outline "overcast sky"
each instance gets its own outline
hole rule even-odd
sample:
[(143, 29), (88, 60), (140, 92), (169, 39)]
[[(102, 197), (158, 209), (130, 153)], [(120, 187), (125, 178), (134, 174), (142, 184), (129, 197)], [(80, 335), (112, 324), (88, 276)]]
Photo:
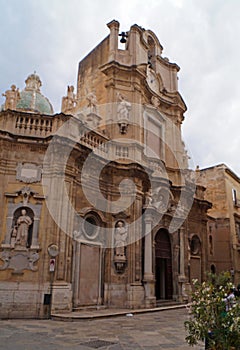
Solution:
[[(120, 31), (127, 31), (134, 23), (155, 32), (164, 48), (163, 55), (180, 66), (179, 79), (179, 88), (188, 108), (183, 125), (183, 137), (192, 159), (192, 167), (198, 165), (202, 168), (224, 163), (240, 176), (239, 152), (240, 148), (240, 53), (239, 43), (240, 29), (240, 0), (122, 0), (118, 1), (98, 0), (0, 0), (0, 31), (1, 35), (0, 58), (0, 95), (14, 84), (21, 90), (25, 87), (25, 78), (35, 70), (42, 80), (42, 92), (52, 102), (55, 112), (60, 112), (61, 99), (66, 93), (67, 84), (76, 86), (78, 62), (105, 37), (109, 34), (107, 23), (114, 19), (120, 21)], [(4, 102), (4, 98), (0, 96), (0, 105)]]

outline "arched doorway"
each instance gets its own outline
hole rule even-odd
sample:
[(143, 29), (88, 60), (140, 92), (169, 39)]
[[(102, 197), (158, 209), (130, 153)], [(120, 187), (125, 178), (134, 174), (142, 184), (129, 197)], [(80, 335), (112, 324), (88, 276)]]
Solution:
[(155, 280), (156, 278), (155, 290), (156, 300), (166, 299), (172, 299), (172, 261), (171, 244), (169, 236), (168, 231), (164, 229), (160, 229), (157, 233), (155, 239)]

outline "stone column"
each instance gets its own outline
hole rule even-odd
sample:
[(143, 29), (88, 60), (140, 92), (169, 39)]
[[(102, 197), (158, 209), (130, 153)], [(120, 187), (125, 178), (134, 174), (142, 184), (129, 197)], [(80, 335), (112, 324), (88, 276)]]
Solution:
[(74, 240), (73, 243), (73, 266), (72, 271), (74, 283), (73, 288), (73, 305), (75, 306), (79, 306), (79, 293), (80, 267), (80, 242), (79, 242), (76, 240)]
[(7, 220), (7, 230), (4, 240), (3, 244), (5, 245), (3, 246), (8, 245), (10, 246), (11, 240), (11, 233), (13, 218), (13, 216), (8, 216), (6, 222)]
[(155, 288), (155, 281), (153, 271), (153, 258), (152, 249), (153, 251), (152, 233), (153, 213), (147, 208), (148, 213), (145, 212), (144, 222), (145, 228), (144, 226), (145, 232), (145, 238), (144, 261), (144, 279), (143, 279), (145, 291), (145, 306), (148, 307), (155, 307), (156, 305)]
[(144, 261), (144, 280), (153, 279), (152, 262), (152, 233), (151, 231), (152, 227), (152, 223), (150, 220), (148, 221), (145, 220), (145, 232), (147, 232), (147, 234), (145, 236), (145, 249), (144, 254), (145, 252)]
[(187, 290), (188, 290), (187, 282), (187, 278), (185, 274), (185, 238), (184, 236), (185, 232), (184, 227), (181, 227), (179, 231), (179, 237), (180, 257), (179, 261), (180, 267), (179, 269), (180, 273), (178, 279), (180, 287), (179, 290), (179, 297), (180, 301), (184, 301), (188, 300)]
[(114, 20), (107, 24), (107, 25), (110, 30), (109, 45), (109, 53), (110, 53), (109, 57), (109, 61), (114, 60), (118, 47), (118, 43), (119, 37), (118, 39), (119, 31), (119, 27), (120, 25), (118, 21)]
[(34, 218), (33, 227), (32, 239), (31, 248), (33, 249), (37, 249), (39, 248), (38, 237), (39, 225), (40, 219), (38, 218)]
[(186, 278), (185, 273), (185, 253), (184, 236), (184, 229), (182, 226), (180, 229), (179, 235), (180, 235), (179, 239), (180, 251), (180, 276), (183, 276), (181, 277)]

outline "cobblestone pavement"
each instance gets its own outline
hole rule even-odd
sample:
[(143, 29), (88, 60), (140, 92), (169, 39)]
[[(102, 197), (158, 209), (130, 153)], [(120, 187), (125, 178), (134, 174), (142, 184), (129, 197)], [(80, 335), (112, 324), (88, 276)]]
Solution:
[[(136, 314), (132, 316), (122, 316), (88, 320), (80, 320), (71, 322), (67, 322), (51, 320), (0, 320), (0, 350), (89, 350), (94, 349), (107, 350), (139, 350), (145, 349), (158, 350), (162, 349), (169, 350), (192, 350), (185, 342), (185, 332), (183, 323), (187, 318), (187, 313), (185, 309), (177, 309), (141, 314)], [(193, 348), (195, 350), (203, 350), (205, 345), (201, 344)]]

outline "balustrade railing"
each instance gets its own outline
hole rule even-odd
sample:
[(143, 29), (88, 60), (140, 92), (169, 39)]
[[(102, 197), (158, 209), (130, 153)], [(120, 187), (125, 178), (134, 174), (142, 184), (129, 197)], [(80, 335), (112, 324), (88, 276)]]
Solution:
[[(63, 136), (72, 139), (71, 129), (70, 127), (68, 136), (68, 130), (66, 130), (62, 133), (61, 128), (68, 119), (60, 114), (52, 116), (18, 113), (13, 112), (10, 114), (3, 114), (0, 119), (0, 129), (16, 135), (20, 135), (36, 137), (45, 137), (57, 135), (59, 130), (59, 136)], [(119, 159), (129, 161), (129, 160), (141, 162), (142, 158), (142, 149), (136, 143), (107, 141), (109, 141), (107, 137), (89, 130), (80, 122), (79, 126), (77, 120), (74, 120), (73, 127), (74, 134), (73, 139), (74, 141), (87, 147), (93, 150), (98, 155), (106, 158), (109, 154), (110, 159)]]
[(33, 116), (17, 116), (16, 118), (15, 129), (17, 133), (30, 135), (39, 136), (46, 136), (52, 132), (52, 119), (47, 117)]

